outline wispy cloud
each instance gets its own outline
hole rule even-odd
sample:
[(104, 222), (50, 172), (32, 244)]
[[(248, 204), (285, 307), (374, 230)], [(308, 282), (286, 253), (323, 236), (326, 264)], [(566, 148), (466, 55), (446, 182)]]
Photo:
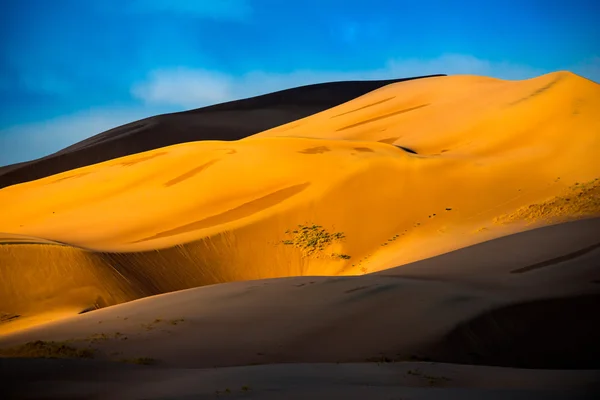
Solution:
[(29, 160), (45, 156), (96, 134), (121, 125), (160, 113), (172, 111), (167, 109), (160, 111), (155, 108), (101, 108), (83, 111), (75, 114), (60, 117), (44, 121), (18, 125), (5, 128), (0, 130), (0, 166)]
[(193, 108), (230, 100), (238, 99), (298, 86), (329, 81), (390, 79), (442, 73), (451, 74), (467, 74), (491, 76), (504, 79), (528, 79), (548, 72), (521, 65), (502, 62), (496, 63), (466, 55), (450, 54), (429, 60), (409, 59), (392, 59), (382, 68), (363, 71), (320, 71), (302, 70), (285, 73), (276, 73), (256, 71), (239, 76), (226, 75), (219, 72), (200, 69), (178, 68), (154, 71), (143, 81), (136, 83), (131, 90), (133, 96), (150, 105), (175, 105), (187, 108)]
[(124, 6), (123, 10), (132, 13), (163, 13), (196, 17), (238, 21), (245, 20), (250, 17), (252, 13), (252, 9), (248, 0), (134, 0)]
[[(0, 166), (44, 156), (98, 133), (118, 126), (156, 114), (195, 108), (236, 99), (244, 98), (308, 84), (333, 81), (389, 79), (442, 73), (451, 74), (466, 74), (490, 76), (505, 79), (525, 79), (551, 72), (522, 65), (503, 62), (494, 62), (467, 55), (450, 54), (429, 60), (409, 59), (393, 59), (379, 69), (360, 71), (322, 71), (302, 70), (286, 73), (255, 71), (239, 76), (235, 76), (215, 71), (187, 68), (161, 69), (151, 72), (146, 79), (134, 84), (131, 89), (132, 96), (141, 101), (144, 105), (120, 108), (97, 108), (45, 121), (15, 126), (0, 130)], [(567, 69), (593, 80), (600, 82), (600, 58), (597, 57)]]
[(202, 70), (195, 70), (184, 68), (153, 71), (145, 82), (135, 84), (131, 90), (133, 96), (144, 101), (145, 104), (175, 105), (186, 107), (193, 107), (198, 104), (203, 105), (221, 102), (230, 99), (235, 90), (235, 81), (231, 76), (217, 72)]

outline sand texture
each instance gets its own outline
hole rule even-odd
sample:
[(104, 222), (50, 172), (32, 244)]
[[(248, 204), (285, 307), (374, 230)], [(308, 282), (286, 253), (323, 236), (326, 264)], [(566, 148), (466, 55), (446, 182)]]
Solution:
[[(595, 317), (600, 304), (600, 85), (568, 72), (557, 72), (528, 80), (507, 81), (478, 76), (438, 76), (383, 85), (287, 123), (241, 139), (191, 141), (142, 151), (3, 188), (0, 193), (0, 386), (24, 398), (189, 399), (205, 398), (300, 399), (586, 399), (598, 394), (600, 378), (600, 330)], [(93, 138), (74, 150), (95, 146)]]

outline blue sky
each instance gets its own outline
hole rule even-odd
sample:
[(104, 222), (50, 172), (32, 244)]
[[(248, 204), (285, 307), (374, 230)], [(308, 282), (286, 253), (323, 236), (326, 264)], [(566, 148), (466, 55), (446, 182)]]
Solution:
[(595, 1), (515, 0), (493, 1), (307, 0), (0, 0), (0, 166), (43, 156), (104, 130), (151, 115), (189, 109), (305, 84), (336, 80), (394, 78), (435, 73), (487, 75), (507, 79), (523, 79), (558, 70), (569, 70), (600, 83), (600, 7)]

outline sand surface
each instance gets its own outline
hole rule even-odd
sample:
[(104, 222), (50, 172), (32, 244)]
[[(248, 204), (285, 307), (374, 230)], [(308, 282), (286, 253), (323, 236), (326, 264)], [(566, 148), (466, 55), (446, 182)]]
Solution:
[[(600, 85), (564, 71), (523, 81), (507, 81), (475, 76), (436, 77), (392, 84), (327, 110), (241, 140), (182, 143), (79, 168), (0, 190), (0, 386), (21, 397), (40, 398), (347, 398), (582, 399), (599, 392), (600, 331), (594, 317), (600, 305), (600, 119)], [(111, 141), (101, 135), (63, 152), (78, 151)], [(54, 356), (80, 359), (40, 360)]]
[[(94, 360), (77, 361), (0, 358), (0, 374), (20, 395), (91, 398), (217, 398), (215, 392), (230, 389), (233, 398), (367, 398), (452, 398), (545, 399), (590, 398), (600, 390), (600, 352), (598, 327), (593, 316), (600, 305), (600, 249), (589, 249), (588, 243), (597, 239), (600, 218), (554, 225), (516, 234), (377, 274), (335, 277), (295, 277), (220, 284), (149, 297), (2, 335), (0, 345), (4, 352), (37, 340), (62, 342), (75, 348), (94, 350)], [(543, 260), (547, 265), (531, 269), (531, 262)], [(149, 365), (126, 365), (146, 359)]]
[[(74, 315), (82, 310), (108, 306), (147, 296), (209, 284), (274, 277), (356, 275), (381, 271), (538, 226), (600, 215), (600, 166), (598, 156), (600, 124), (595, 111), (600, 108), (600, 86), (571, 73), (559, 72), (524, 81), (507, 81), (475, 76), (434, 77), (392, 84), (323, 112), (246, 139), (231, 142), (206, 141), (174, 145), (73, 170), (0, 190), (0, 271), (2, 275), (0, 309), (3, 315), (49, 319), (41, 313)], [(16, 242), (15, 235), (31, 239)]]
[[(577, 366), (600, 368), (600, 346), (594, 338), (600, 334), (592, 318), (584, 318), (600, 304), (600, 248), (541, 268), (519, 273), (511, 272), (530, 265), (532, 259), (554, 260), (560, 245), (570, 244), (572, 251), (587, 247), (585, 242), (597, 239), (600, 218), (551, 226), (502, 238), (492, 253), (487, 252), (494, 241), (477, 245), (421, 262), (429, 264), (416, 273), (412, 265), (390, 269), (381, 274), (334, 277), (296, 277), (238, 282), (200, 287), (141, 299), (22, 330), (16, 328), (27, 319), (2, 324), (17, 330), (0, 336), (0, 348), (37, 340), (66, 341), (98, 349), (98, 358), (114, 359), (148, 357), (172, 367), (204, 367), (286, 362), (360, 362), (385, 357), (394, 360), (407, 360), (418, 357), (483, 364), (542, 368), (550, 363), (556, 368), (573, 368)], [(485, 324), (477, 321), (489, 314), (504, 335), (490, 335)], [(548, 330), (545, 334), (553, 344), (545, 355), (537, 352), (536, 343), (547, 340), (537, 335)], [(510, 331), (514, 325), (537, 334), (527, 335)], [(468, 358), (474, 340), (483, 346)], [(513, 350), (503, 355), (500, 346), (513, 346)], [(459, 326), (466, 323), (474, 326), (469, 333)], [(478, 272), (472, 268), (478, 263), (483, 266)], [(493, 254), (494, 265), (486, 265)]]
[(237, 367), (212, 369), (172, 369), (67, 360), (60, 361), (54, 360), (0, 360), (0, 371), (10, 385), (10, 390), (24, 398), (64, 399), (71, 398), (116, 399), (313, 399), (405, 399), (422, 400), (445, 399), (468, 400), (475, 399), (530, 400), (534, 399), (565, 400), (594, 399), (597, 392), (600, 373), (595, 371), (526, 370), (427, 363), (367, 364), (291, 364)]

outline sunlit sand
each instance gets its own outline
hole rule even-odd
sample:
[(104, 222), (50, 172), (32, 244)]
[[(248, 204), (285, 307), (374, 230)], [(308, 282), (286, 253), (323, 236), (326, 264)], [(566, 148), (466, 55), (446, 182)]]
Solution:
[[(598, 260), (600, 201), (600, 85), (568, 72), (558, 72), (523, 81), (507, 81), (477, 76), (438, 77), (391, 84), (336, 107), (238, 141), (200, 141), (165, 147), (84, 167), (0, 190), (0, 345), (19, 355), (19, 344), (39, 340), (96, 345), (104, 361), (119, 353), (126, 359), (151, 359), (177, 369), (287, 362), (364, 362), (382, 353), (406, 361), (414, 354), (425, 354), (449, 362), (475, 362), (451, 351), (454, 343), (465, 335), (456, 325), (509, 305), (532, 302), (527, 311), (550, 297), (568, 297), (584, 311), (596, 298), (600, 277), (592, 266)], [(486, 353), (491, 364), (514, 366), (510, 360)], [(498, 315), (519, 315), (520, 321), (533, 320), (509, 308)], [(41, 342), (26, 352), (53, 352)], [(271, 354), (264, 346), (276, 342), (282, 346)], [(570, 368), (568, 354), (556, 368)], [(435, 321), (422, 317), (435, 312)], [(407, 325), (412, 330), (398, 338)], [(524, 349), (535, 341), (518, 344)], [(542, 368), (535, 363), (524, 368)]]
[[(237, 142), (210, 141), (181, 144), (105, 162), (0, 190), (0, 231), (66, 244), (17, 244), (5, 237), (2, 248), (3, 303), (7, 313), (22, 314), (41, 312), (49, 301), (84, 309), (99, 302), (107, 306), (147, 295), (207, 284), (241, 280), (300, 275), (348, 275), (374, 272), (543, 224), (597, 214), (600, 210), (597, 199), (599, 170), (598, 156), (600, 121), (595, 113), (600, 107), (600, 86), (566, 71), (524, 81), (508, 81), (476, 76), (439, 77), (393, 84), (329, 110)], [(575, 206), (549, 215), (509, 217), (523, 208), (573, 195)], [(595, 195), (577, 198), (578, 185), (586, 185)], [(302, 227), (309, 230), (305, 244), (294, 238)], [(317, 250), (309, 236), (327, 235)], [(40, 280), (56, 284), (39, 286)]]

